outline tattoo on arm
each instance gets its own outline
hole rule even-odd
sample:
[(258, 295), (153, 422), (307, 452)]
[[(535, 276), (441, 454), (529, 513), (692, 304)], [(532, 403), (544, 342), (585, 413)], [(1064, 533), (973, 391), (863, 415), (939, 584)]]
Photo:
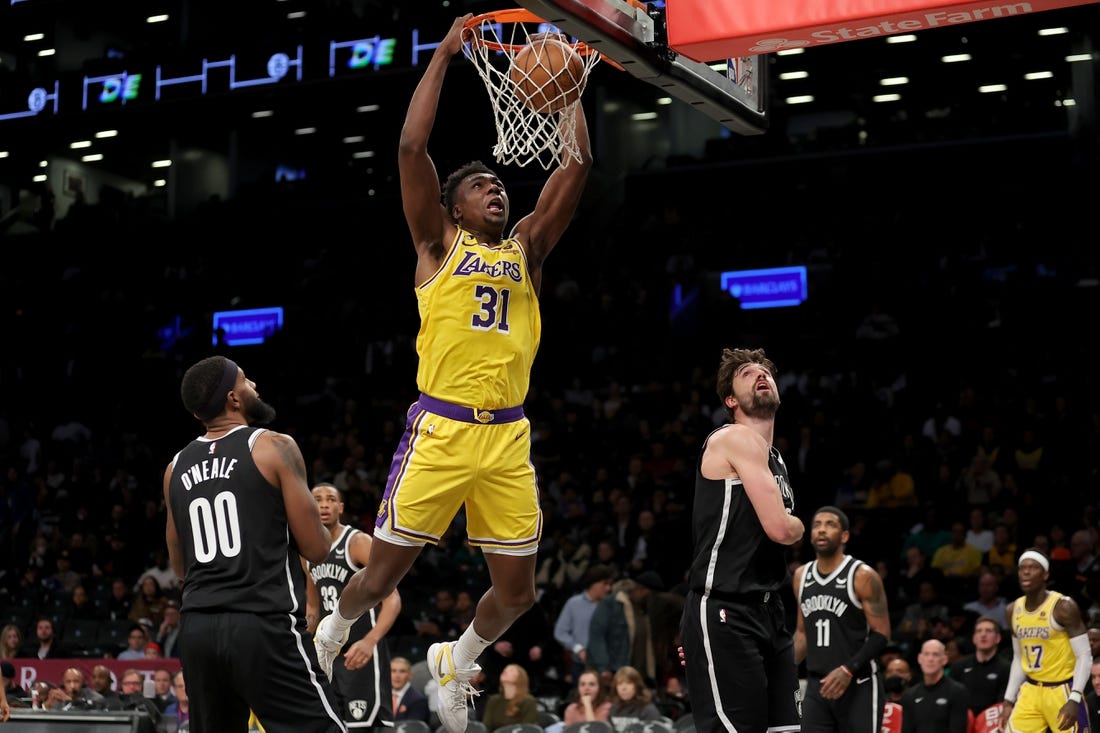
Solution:
[(275, 445), (284, 464), (294, 472), (296, 476), (306, 481), (307, 477), (304, 459), (299, 448), (292, 438), (283, 434), (278, 434), (273, 436), (275, 439)]
[(866, 574), (868, 589), (868, 594), (864, 601), (864, 608), (867, 615), (872, 616), (885, 617), (889, 615), (888, 607), (888, 603), (882, 581), (877, 572), (871, 570)]

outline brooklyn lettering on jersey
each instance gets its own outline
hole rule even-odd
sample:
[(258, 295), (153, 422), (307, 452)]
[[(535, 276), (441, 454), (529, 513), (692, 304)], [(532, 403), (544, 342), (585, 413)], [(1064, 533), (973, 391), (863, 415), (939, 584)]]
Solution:
[(837, 616), (841, 616), (848, 608), (848, 603), (841, 599), (834, 596), (816, 595), (803, 600), (801, 604), (802, 613), (804, 617), (808, 617), (813, 611), (831, 613)]
[(310, 572), (315, 582), (318, 583), (322, 580), (327, 579), (334, 580), (340, 583), (346, 583), (351, 570), (345, 566), (326, 562), (311, 568)]
[(480, 273), (485, 274), (492, 278), (500, 278), (505, 277), (515, 282), (522, 282), (522, 270), (519, 262), (502, 261), (490, 264), (485, 262), (476, 252), (465, 252), (462, 260), (454, 270), (454, 276), (466, 276)]
[(239, 461), (225, 457), (215, 457), (196, 463), (179, 475), (186, 490), (190, 490), (197, 484), (214, 479), (228, 479)]

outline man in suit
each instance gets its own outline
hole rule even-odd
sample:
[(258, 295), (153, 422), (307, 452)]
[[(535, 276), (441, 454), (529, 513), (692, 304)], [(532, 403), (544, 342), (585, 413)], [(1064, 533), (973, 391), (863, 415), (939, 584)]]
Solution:
[(411, 684), (411, 664), (407, 658), (398, 656), (393, 658), (390, 663), (390, 671), (393, 701), (394, 721), (417, 719), (429, 723), (430, 713), (426, 696)]

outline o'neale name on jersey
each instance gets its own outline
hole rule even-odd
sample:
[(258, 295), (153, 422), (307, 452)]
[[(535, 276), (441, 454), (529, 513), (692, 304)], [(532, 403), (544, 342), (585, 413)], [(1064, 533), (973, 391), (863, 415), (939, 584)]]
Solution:
[(841, 599), (831, 596), (819, 595), (804, 600), (801, 605), (804, 618), (812, 612), (817, 611), (829, 612), (839, 616), (843, 614), (848, 607), (848, 603)]
[(324, 563), (311, 569), (311, 574), (315, 582), (325, 579), (332, 579), (342, 583), (346, 582), (349, 572), (348, 568), (328, 563)]
[(187, 470), (181, 474), (181, 479), (186, 489), (190, 490), (196, 484), (213, 479), (228, 479), (239, 460), (225, 457), (215, 457), (193, 465)]
[(506, 261), (488, 264), (484, 261), (475, 252), (465, 252), (463, 258), (455, 270), (455, 276), (466, 276), (478, 273), (483, 273), (494, 279), (504, 277), (517, 282), (522, 282), (522, 272), (520, 268), (520, 263)]

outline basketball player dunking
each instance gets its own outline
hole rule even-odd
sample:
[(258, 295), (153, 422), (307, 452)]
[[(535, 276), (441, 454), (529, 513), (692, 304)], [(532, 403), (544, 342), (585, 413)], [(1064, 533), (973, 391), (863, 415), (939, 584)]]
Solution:
[(542, 526), (535, 472), (530, 460), (531, 434), (523, 409), (541, 333), (538, 298), (544, 261), (572, 221), (591, 166), (591, 151), (583, 109), (575, 115), (575, 132), (582, 160), (569, 158), (551, 173), (532, 211), (505, 234), (510, 212), (508, 193), (495, 173), (479, 161), (470, 163), (451, 174), (442, 186), (427, 150), (447, 66), (462, 47), (466, 16), (456, 19), (431, 59), (410, 101), (398, 152), (403, 207), (417, 257), (414, 281), (421, 322), (417, 339), (419, 399), (409, 408), (406, 431), (396, 450), (376, 525), (369, 564), (352, 577), (339, 599), (338, 608), (320, 623), (315, 639), (322, 666), (329, 667), (353, 621), (390, 594), (428, 542), (437, 543), (460, 508), (465, 505), (469, 543), (483, 550), (493, 585), (478, 602), (475, 618), (457, 641), (432, 644), (427, 660), (440, 691), (440, 720), (451, 733), (465, 733), (477, 657), (534, 604), (536, 557)]

